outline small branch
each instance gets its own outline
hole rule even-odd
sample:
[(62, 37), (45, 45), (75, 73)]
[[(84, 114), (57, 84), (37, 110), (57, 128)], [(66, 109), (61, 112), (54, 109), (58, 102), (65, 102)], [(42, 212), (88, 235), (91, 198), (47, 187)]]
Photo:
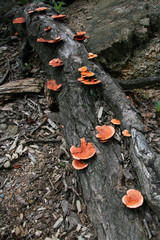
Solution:
[(144, 224), (148, 234), (148, 238), (151, 239), (152, 237), (151, 233), (148, 226), (146, 219), (143, 219)]
[(57, 143), (61, 141), (61, 139), (29, 139), (31, 140), (27, 140), (26, 143)]
[(160, 85), (160, 76), (152, 76), (154, 77), (149, 77), (133, 79), (125, 79), (123, 80), (115, 79), (121, 87), (125, 90), (129, 90), (139, 88), (158, 88)]

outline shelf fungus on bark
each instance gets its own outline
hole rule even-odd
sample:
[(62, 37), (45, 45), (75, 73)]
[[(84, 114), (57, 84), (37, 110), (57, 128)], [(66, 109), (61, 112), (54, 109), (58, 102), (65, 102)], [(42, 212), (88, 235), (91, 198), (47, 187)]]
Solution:
[(123, 196), (122, 201), (128, 208), (135, 208), (139, 207), (143, 204), (144, 200), (144, 199), (141, 193), (137, 190), (133, 189), (129, 189), (127, 192), (127, 195)]
[(56, 67), (64, 65), (62, 60), (58, 59), (60, 58), (54, 58), (56, 59), (52, 59), (49, 63), (49, 65), (53, 66), (51, 67)]
[(47, 7), (38, 7), (40, 8), (36, 8), (35, 11), (38, 12), (42, 12), (47, 10)]
[(97, 77), (96, 79), (94, 75), (96, 74), (92, 73), (94, 72), (88, 71), (86, 66), (82, 66), (84, 67), (78, 68), (79, 69), (77, 70), (81, 72), (81, 76), (82, 77), (78, 78), (78, 82), (79, 81), (84, 84), (89, 85), (93, 85), (97, 84), (101, 82), (101, 80), (98, 80)]
[(60, 14), (58, 15), (52, 15), (52, 19), (53, 18), (60, 21), (64, 20), (66, 17), (66, 15)]
[(47, 40), (43, 38), (39, 38), (38, 37), (37, 42), (44, 43), (57, 43), (63, 40), (59, 37), (57, 37), (50, 40)]
[(88, 38), (89, 37), (85, 36), (86, 32), (77, 32), (75, 36), (74, 34), (74, 39), (78, 41), (83, 41), (83, 40)]
[(96, 131), (97, 129), (98, 133), (96, 136), (101, 142), (107, 142), (109, 138), (110, 139), (115, 133), (115, 128), (113, 126), (109, 125), (105, 125), (101, 126), (96, 126)]
[(88, 55), (89, 56), (88, 59), (92, 59), (98, 56), (98, 55), (91, 52), (89, 52)]
[(21, 24), (25, 22), (23, 17), (18, 17), (20, 18), (17, 18), (13, 20), (13, 24)]
[(48, 25), (44, 30), (45, 32), (49, 32), (51, 29), (50, 25), (49, 27)]
[(120, 125), (121, 124), (120, 120), (114, 118), (114, 119), (111, 120), (111, 123), (115, 125)]
[(72, 162), (73, 169), (74, 168), (78, 170), (81, 170), (87, 167), (89, 165), (85, 163), (84, 163), (80, 160), (74, 159)]
[(86, 138), (82, 138), (80, 139), (81, 143), (80, 147), (72, 146), (70, 149), (71, 154), (74, 159), (79, 160), (85, 160), (91, 158), (96, 153), (96, 149), (95, 148), (92, 144), (93, 143), (87, 143), (85, 139)]
[(123, 136), (127, 137), (131, 137), (131, 135), (128, 130), (123, 130), (122, 132)]
[(59, 91), (62, 86), (62, 84), (57, 84), (56, 80), (52, 79), (50, 80), (48, 80), (47, 83), (47, 88), (54, 91)]

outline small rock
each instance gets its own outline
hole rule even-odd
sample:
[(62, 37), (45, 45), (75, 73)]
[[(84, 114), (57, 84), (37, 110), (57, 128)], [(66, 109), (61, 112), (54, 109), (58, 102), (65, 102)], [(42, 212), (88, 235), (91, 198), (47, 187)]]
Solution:
[(46, 237), (45, 240), (60, 240), (60, 239), (53, 236), (50, 238), (51, 237)]
[(5, 168), (10, 168), (11, 164), (10, 161), (6, 161), (3, 166)]
[(54, 229), (59, 227), (62, 223), (63, 221), (63, 217), (60, 217), (55, 223), (53, 227)]
[(0, 193), (0, 198), (4, 199), (5, 195), (2, 193), (1, 195)]
[(92, 16), (90, 16), (85, 19), (88, 20), (92, 19)]
[(66, 200), (62, 200), (61, 205), (63, 212), (63, 213), (65, 217), (68, 211), (68, 201)]
[(42, 233), (42, 231), (38, 230), (35, 232), (35, 236), (40, 237)]

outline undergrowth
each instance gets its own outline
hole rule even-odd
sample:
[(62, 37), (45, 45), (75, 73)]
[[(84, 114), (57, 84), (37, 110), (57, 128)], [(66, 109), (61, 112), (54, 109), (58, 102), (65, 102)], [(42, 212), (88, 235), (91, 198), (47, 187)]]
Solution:
[(66, 7), (66, 3), (64, 1), (48, 0), (19, 0), (18, 3), (21, 7), (22, 6), (32, 2), (36, 3), (43, 2), (49, 4), (54, 7), (54, 8), (58, 13), (62, 13), (64, 12)]

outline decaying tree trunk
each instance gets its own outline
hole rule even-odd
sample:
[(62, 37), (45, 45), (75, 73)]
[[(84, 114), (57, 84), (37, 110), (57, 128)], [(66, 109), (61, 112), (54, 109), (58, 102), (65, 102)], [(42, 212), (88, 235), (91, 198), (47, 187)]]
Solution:
[[(150, 149), (144, 136), (144, 128), (137, 111), (127, 98), (120, 86), (107, 74), (103, 70), (98, 63), (88, 60), (88, 53), (83, 43), (75, 42), (73, 33), (63, 22), (59, 22), (51, 18), (54, 13), (53, 9), (48, 6), (47, 12), (41, 13), (34, 13), (29, 16), (28, 11), (36, 9), (37, 5), (32, 4), (23, 9), (18, 10), (16, 17), (25, 17), (25, 25), (16, 24), (16, 29), (29, 43), (32, 48), (38, 53), (50, 77), (56, 79), (57, 83), (62, 83), (62, 88), (58, 95), (58, 101), (60, 113), (63, 121), (64, 127), (63, 132), (69, 148), (73, 145), (79, 146), (80, 138), (85, 138), (88, 142), (92, 142), (96, 149), (96, 155), (90, 160), (88, 160), (89, 166), (84, 170), (77, 172), (85, 201), (86, 201), (89, 215), (95, 227), (97, 234), (99, 240), (132, 240), (130, 239), (139, 240), (148, 239), (144, 228), (142, 212), (149, 206), (156, 215), (160, 218), (160, 190), (157, 184), (160, 178), (160, 157)], [(132, 135), (130, 139), (125, 139), (130, 155), (127, 160), (131, 162), (137, 176), (137, 182), (134, 187), (139, 189), (145, 197), (145, 204), (139, 209), (130, 210), (123, 205), (121, 201), (122, 196), (126, 193), (126, 187), (122, 184), (124, 159), (122, 157), (122, 149), (120, 143), (114, 139), (102, 144), (97, 140), (95, 127), (99, 124), (96, 111), (99, 97), (106, 102), (114, 113), (116, 118), (120, 119), (122, 123), (121, 129), (128, 129)], [(86, 86), (77, 81), (80, 76), (78, 69), (85, 65), (91, 71), (95, 73), (96, 77), (102, 81), (101, 84), (94, 86)], [(36, 42), (37, 38), (51, 39), (60, 36), (64, 41), (56, 44), (42, 43)], [(64, 66), (55, 68), (48, 65), (49, 61), (55, 58), (59, 58), (63, 60)], [(47, 26), (51, 26), (51, 31), (47, 33), (43, 31)]]

